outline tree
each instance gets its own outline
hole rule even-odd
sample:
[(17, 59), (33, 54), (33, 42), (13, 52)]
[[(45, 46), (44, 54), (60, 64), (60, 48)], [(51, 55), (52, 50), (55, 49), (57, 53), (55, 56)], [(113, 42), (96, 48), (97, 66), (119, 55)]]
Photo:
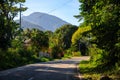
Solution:
[(19, 11), (21, 11), (19, 10), (23, 11), (27, 8), (21, 8), (21, 9), (17, 7), (16, 3), (17, 4), (26, 2), (24, 1), (26, 0), (1, 0), (0, 3), (0, 48), (4, 50), (5, 49), (6, 49), (12, 45), (10, 44), (12, 39), (13, 39), (13, 36), (18, 27), (15, 21), (14, 20), (14, 19)]
[(37, 51), (38, 52), (43, 49), (49, 46), (49, 42), (48, 35), (46, 35), (46, 33), (42, 31), (41, 31), (38, 29), (32, 28), (34, 29), (29, 30), (31, 29), (28, 29), (24, 31), (24, 35), (23, 35), (25, 40), (29, 40), (27, 39), (31, 40), (31, 45), (35, 47), (36, 47)]
[(49, 48), (53, 46), (55, 42), (54, 43), (55, 40), (53, 39), (55, 39), (53, 35), (54, 33), (53, 32), (48, 30), (49, 31), (45, 31), (45, 35), (47, 35), (49, 39)]
[(78, 28), (79, 27), (69, 24), (65, 25), (64, 25), (59, 28), (55, 31), (56, 36), (57, 34), (58, 44), (60, 44), (61, 45), (63, 49), (67, 49), (71, 47), (71, 42), (72, 44), (71, 39), (73, 34)]
[(77, 31), (73, 34), (71, 39), (72, 43), (72, 47), (74, 47), (74, 50), (77, 51), (81, 51), (82, 56), (83, 55), (87, 55), (87, 44), (90, 37), (90, 34), (87, 33), (91, 30), (91, 27), (89, 26), (80, 26)]
[(119, 54), (119, 50), (118, 48), (120, 45), (119, 46), (120, 41), (119, 37), (120, 33), (120, 14), (119, 16), (120, 12), (119, 13), (120, 9), (120, 1), (118, 0), (79, 0), (81, 4), (81, 8), (80, 9), (81, 11), (79, 16), (83, 18), (84, 18), (84, 22), (88, 24), (89, 25), (91, 25), (92, 29), (92, 33), (95, 37), (94, 43), (97, 44), (97, 47), (106, 51), (107, 52), (103, 54), (106, 54), (106, 56), (102, 58), (101, 57), (101, 61), (105, 61), (105, 63), (101, 65), (109, 65), (114, 66), (117, 64), (115, 63), (120, 63), (119, 60), (120, 56)]

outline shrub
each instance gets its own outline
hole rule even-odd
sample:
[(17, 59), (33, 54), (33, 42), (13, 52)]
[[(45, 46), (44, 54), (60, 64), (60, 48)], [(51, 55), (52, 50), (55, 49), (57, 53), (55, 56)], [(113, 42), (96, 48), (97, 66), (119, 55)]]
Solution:
[(42, 62), (46, 62), (50, 61), (50, 59), (45, 57), (41, 57), (40, 60)]
[(53, 58), (59, 58), (63, 57), (63, 52), (62, 47), (61, 49), (58, 45), (54, 45), (56, 46), (52, 47), (51, 52)]
[(81, 56), (81, 52), (77, 51), (79, 52), (72, 52), (72, 55), (75, 56)]
[(72, 51), (73, 50), (70, 49), (66, 50), (64, 54), (64, 58), (71, 58), (72, 56)]
[(4, 51), (0, 50), (0, 70), (8, 69), (9, 68), (13, 68), (19, 66), (21, 66), (26, 64), (35, 63), (33, 62), (38, 61), (37, 58), (32, 51), (21, 48), (10, 48), (6, 51)]

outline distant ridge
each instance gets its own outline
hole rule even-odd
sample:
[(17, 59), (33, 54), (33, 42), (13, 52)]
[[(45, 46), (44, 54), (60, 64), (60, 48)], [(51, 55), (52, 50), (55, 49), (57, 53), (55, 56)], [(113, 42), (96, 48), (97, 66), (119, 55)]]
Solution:
[(54, 31), (58, 28), (65, 24), (69, 24), (69, 23), (55, 16), (44, 13), (39, 12), (35, 12), (33, 13), (28, 16), (23, 16), (22, 19), (21, 24), (23, 28), (37, 28), (44, 31), (45, 30), (49, 30)]
[(46, 30), (42, 27), (36, 24), (30, 22), (23, 19), (21, 21), (21, 26), (23, 29), (30, 28), (28, 29), (36, 28), (40, 30), (44, 31)]

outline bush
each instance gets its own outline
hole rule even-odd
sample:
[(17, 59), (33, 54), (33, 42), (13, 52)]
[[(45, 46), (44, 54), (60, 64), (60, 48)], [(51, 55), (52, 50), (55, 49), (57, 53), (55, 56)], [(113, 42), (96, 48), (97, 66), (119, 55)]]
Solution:
[[(79, 65), (79, 70), (80, 72), (83, 76), (85, 80), (96, 80), (100, 80), (101, 76), (102, 75), (106, 75), (110, 77), (111, 78), (113, 78), (109, 80), (120, 80), (120, 76), (119, 78), (120, 73), (120, 69), (115, 69), (106, 71), (105, 72), (103, 67), (102, 69), (97, 66), (99, 65), (95, 65), (90, 62), (92, 61), (81, 61)], [(92, 79), (90, 79), (90, 78), (91, 78)]]
[(73, 50), (70, 49), (66, 50), (64, 54), (64, 58), (71, 58), (72, 56), (72, 51)]
[(64, 54), (63, 53), (62, 47), (61, 49), (59, 46), (55, 45), (56, 46), (52, 47), (51, 52), (53, 58), (59, 58), (63, 57)]
[(77, 57), (81, 56), (81, 52), (77, 51), (79, 52), (72, 52), (73, 57), (74, 56), (79, 56)]
[(45, 57), (41, 57), (40, 60), (42, 62), (46, 62), (50, 61), (50, 59)]
[(0, 70), (6, 69), (7, 67), (5, 66), (9, 63), (5, 63), (9, 61), (8, 59), (7, 61), (7, 55), (6, 51), (4, 51), (0, 50)]
[(0, 66), (1, 70), (9, 68), (15, 67), (21, 64), (19, 63), (20, 55), (15, 51), (17, 50), (11, 49), (7, 50), (9, 51), (0, 51), (0, 64), (1, 62)]
[(0, 50), (0, 70), (9, 69), (7, 68), (12, 68), (20, 66), (27, 64), (33, 63), (38, 60), (37, 59), (37, 58), (32, 51), (20, 48), (10, 48), (6, 51), (4, 51)]

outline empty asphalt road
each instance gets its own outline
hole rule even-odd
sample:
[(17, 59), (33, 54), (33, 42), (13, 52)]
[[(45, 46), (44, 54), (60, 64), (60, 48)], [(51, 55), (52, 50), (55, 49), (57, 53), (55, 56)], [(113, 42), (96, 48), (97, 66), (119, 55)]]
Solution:
[(74, 77), (76, 74), (76, 64), (80, 62), (81, 60), (88, 59), (88, 57), (76, 57), (66, 60), (50, 61), (51, 62), (40, 63), (32, 64), (16, 68), (8, 70), (2, 71), (0, 73), (0, 80), (76, 80), (76, 78)]

